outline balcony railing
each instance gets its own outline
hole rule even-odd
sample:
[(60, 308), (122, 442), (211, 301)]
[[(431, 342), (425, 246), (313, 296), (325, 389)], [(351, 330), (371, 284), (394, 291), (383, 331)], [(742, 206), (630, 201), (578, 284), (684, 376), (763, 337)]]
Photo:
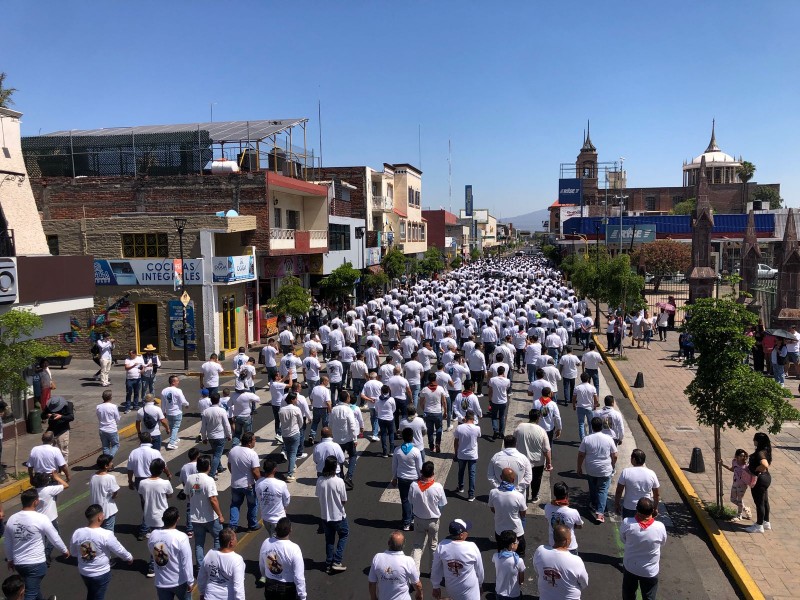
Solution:
[(327, 247), (328, 243), (328, 230), (309, 230), (309, 248), (322, 248)]
[(270, 245), (271, 249), (279, 250), (294, 249), (295, 247), (295, 241), (296, 231), (293, 229), (271, 228), (269, 229)]
[(393, 199), (385, 196), (373, 196), (372, 201), (372, 205), (373, 209), (385, 212), (391, 212), (393, 209)]

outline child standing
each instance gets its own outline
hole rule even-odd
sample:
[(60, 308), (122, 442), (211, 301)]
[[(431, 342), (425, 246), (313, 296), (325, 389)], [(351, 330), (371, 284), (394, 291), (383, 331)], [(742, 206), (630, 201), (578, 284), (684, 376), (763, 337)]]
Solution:
[(497, 600), (509, 600), (522, 597), (520, 587), (524, 581), (525, 564), (516, 552), (518, 545), (518, 540), (514, 530), (505, 530), (500, 533), (498, 543), (503, 548), (492, 557), (496, 572), (495, 596)]
[(733, 479), (730, 494), (730, 501), (737, 506), (737, 515), (732, 520), (732, 522), (738, 522), (743, 519), (751, 519), (751, 511), (743, 502), (744, 495), (753, 477), (747, 469), (748, 459), (748, 453), (743, 449), (736, 449), (735, 456), (730, 466), (726, 465), (720, 459), (720, 465), (733, 473)]

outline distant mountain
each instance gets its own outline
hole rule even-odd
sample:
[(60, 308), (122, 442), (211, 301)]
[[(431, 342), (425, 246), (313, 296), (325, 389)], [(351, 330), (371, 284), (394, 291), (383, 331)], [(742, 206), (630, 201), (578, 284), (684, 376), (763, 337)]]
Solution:
[(549, 212), (547, 208), (512, 217), (499, 219), (501, 223), (513, 223), (514, 227), (522, 230), (543, 231), (542, 222), (549, 220)]

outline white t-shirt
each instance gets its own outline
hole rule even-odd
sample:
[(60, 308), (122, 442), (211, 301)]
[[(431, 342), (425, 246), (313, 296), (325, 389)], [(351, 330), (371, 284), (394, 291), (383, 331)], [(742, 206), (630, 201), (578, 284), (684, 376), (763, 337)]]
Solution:
[(263, 543), (259, 552), (259, 564), (261, 574), (270, 579), (285, 582), (291, 582), (295, 583), (298, 599), (306, 600), (306, 591), (304, 571), (304, 561), (301, 549), (297, 544), (287, 539), (279, 539), (275, 537), (269, 537)]
[(291, 498), (287, 485), (285, 482), (274, 477), (262, 477), (256, 484), (255, 488), (256, 496), (258, 500), (262, 518), (266, 522), (275, 523), (286, 515), (285, 507), (289, 505)]
[(491, 402), (494, 404), (506, 404), (508, 401), (508, 393), (511, 388), (511, 380), (506, 377), (494, 376), (489, 381), (489, 387), (492, 391)]
[(134, 449), (129, 455), (127, 467), (127, 471), (133, 473), (135, 477), (142, 478), (146, 478), (150, 477), (150, 465), (153, 460), (161, 457), (161, 453), (153, 448), (151, 443), (142, 443), (139, 447)]
[(540, 600), (580, 600), (582, 590), (588, 586), (588, 574), (581, 558), (563, 550), (556, 550), (550, 546), (540, 545), (535, 552), (533, 562), (537, 575), (538, 588)]
[(113, 516), (119, 511), (113, 496), (120, 488), (115, 476), (109, 473), (105, 474), (95, 474), (91, 477), (90, 484), (90, 495), (91, 503), (100, 505), (106, 518)]
[(97, 405), (96, 410), (96, 414), (99, 425), (99, 431), (109, 433), (116, 433), (118, 430), (118, 424), (121, 419), (117, 405), (110, 401)]
[(206, 523), (214, 521), (217, 517), (209, 498), (218, 496), (216, 482), (206, 473), (196, 473), (191, 475), (187, 479), (186, 492), (189, 497), (189, 510), (191, 521)]
[(446, 406), (448, 395), (444, 388), (437, 384), (433, 390), (428, 386), (423, 387), (419, 393), (419, 399), (421, 411), (426, 414), (443, 414), (442, 403), (443, 397)]
[(204, 557), (198, 575), (198, 587), (205, 600), (244, 600), (246, 597), (244, 585), (245, 565), (243, 558), (235, 552), (229, 552), (225, 553), (211, 549)]
[(265, 367), (277, 367), (277, 363), (276, 358), (278, 352), (279, 351), (269, 344), (262, 349), (262, 353), (264, 358), (264, 363)]
[(51, 473), (58, 470), (66, 464), (64, 457), (60, 449), (57, 446), (41, 444), (32, 448), (28, 462), (29, 467), (33, 469), (34, 473)]
[(425, 519), (437, 519), (441, 517), (441, 510), (447, 503), (446, 497), (443, 487), (440, 483), (435, 482), (423, 491), (420, 486), (419, 481), (416, 481), (411, 484), (409, 491), (409, 502), (411, 503), (413, 515), (418, 518)]
[(424, 371), (423, 365), (416, 360), (409, 360), (404, 366), (404, 374), (410, 385), (421, 385), (421, 378)]
[(114, 345), (110, 340), (101, 340), (96, 341), (98, 347), (100, 351), (100, 360), (112, 360), (112, 356)]
[(207, 387), (219, 387), (219, 376), (224, 370), (221, 364), (217, 362), (207, 361), (201, 367), (201, 371), (203, 374), (204, 385)]
[(446, 539), (439, 543), (434, 554), (430, 579), (435, 589), (444, 576), (446, 590), (451, 597), (460, 600), (481, 600), (481, 587), (484, 577), (483, 563), (480, 551), (474, 542)]
[(412, 557), (406, 555), (401, 551), (387, 551), (374, 555), (369, 572), (368, 581), (377, 584), (377, 597), (381, 600), (410, 600), (409, 587), (420, 580), (420, 574)]
[(473, 423), (462, 423), (454, 430), (454, 438), (459, 442), (457, 459), (466, 460), (478, 460), (478, 440), (481, 436), (481, 428)]
[(164, 406), (167, 415), (175, 415), (182, 414), (182, 409), (189, 406), (189, 404), (180, 388), (175, 386), (170, 386), (163, 389), (161, 393), (162, 406)]
[(37, 512), (43, 514), (51, 521), (58, 519), (58, 511), (56, 502), (58, 495), (62, 493), (65, 489), (63, 485), (49, 485), (41, 488), (37, 488), (38, 495), (40, 501), (36, 508)]
[(564, 379), (576, 379), (578, 376), (578, 367), (581, 361), (578, 357), (570, 353), (562, 356), (559, 360), (559, 365), (561, 368), (561, 374)]
[(252, 405), (254, 402), (257, 406), (260, 402), (260, 399), (257, 394), (247, 391), (238, 391), (234, 397), (228, 402), (228, 415), (232, 418), (236, 417), (249, 418), (252, 413)]
[(259, 467), (259, 457), (256, 451), (246, 446), (239, 445), (234, 447), (229, 451), (228, 458), (228, 462), (231, 478), (231, 488), (247, 488), (254, 485), (255, 481), (252, 470)]
[(517, 536), (522, 536), (525, 532), (519, 512), (527, 510), (527, 503), (523, 494), (516, 490), (506, 491), (502, 491), (499, 489), (492, 489), (489, 494), (488, 504), (489, 508), (494, 508), (494, 516), (495, 532), (498, 534), (506, 530), (513, 530)]
[(525, 569), (524, 560), (515, 553), (509, 554), (495, 553), (492, 558), (495, 568), (496, 573), (495, 592), (497, 595), (501, 595), (512, 598), (520, 597), (519, 573), (524, 573)]
[(193, 564), (193, 550), (188, 537), (184, 532), (174, 529), (157, 529), (152, 532), (148, 541), (148, 546), (150, 553), (154, 558), (155, 568), (155, 585), (159, 588), (169, 588), (194, 581)]
[(667, 533), (663, 523), (656, 521), (643, 530), (636, 519), (634, 517), (624, 519), (620, 527), (620, 537), (625, 546), (623, 564), (627, 571), (637, 576), (650, 578), (658, 575), (661, 547), (667, 542)]
[(338, 522), (345, 518), (346, 514), (344, 504), (347, 500), (347, 495), (344, 481), (341, 477), (335, 476), (327, 477), (321, 476), (317, 478), (316, 487), (316, 494), (319, 500), (321, 513), (321, 518), (325, 521)]
[(3, 540), (6, 560), (21, 565), (32, 565), (45, 563), (45, 551), (44, 540), (45, 536), (60, 552), (65, 553), (67, 549), (51, 522), (46, 516), (38, 512), (29, 510), (20, 510), (7, 519), (5, 534)]
[(576, 401), (576, 407), (590, 410), (594, 410), (595, 406), (594, 403), (594, 399), (596, 395), (596, 390), (593, 384), (589, 382), (585, 383), (582, 383), (574, 388), (574, 394)]
[(579, 452), (585, 453), (584, 469), (587, 475), (593, 477), (610, 477), (613, 470), (611, 456), (617, 453), (617, 448), (613, 439), (609, 436), (601, 432), (597, 432), (584, 437), (579, 446)]
[(137, 355), (134, 359), (126, 358), (124, 362), (126, 369), (126, 379), (131, 380), (137, 380), (141, 378), (141, 370), (138, 366), (144, 366), (144, 362), (142, 357)]
[(554, 545), (553, 530), (556, 525), (562, 524), (567, 526), (572, 531), (571, 542), (568, 550), (574, 550), (578, 548), (577, 537), (574, 530), (576, 525), (582, 527), (583, 522), (578, 511), (568, 506), (559, 506), (549, 503), (545, 507), (545, 519), (548, 528), (549, 544)]
[(631, 466), (623, 469), (618, 480), (618, 484), (625, 486), (623, 505), (624, 509), (635, 510), (638, 500), (644, 497), (652, 499), (653, 495), (652, 490), (660, 487), (657, 476), (654, 471), (644, 466), (639, 466), (635, 467)]
[(132, 555), (122, 545), (115, 536), (113, 532), (101, 527), (84, 527), (75, 531), (71, 539), (70, 553), (77, 558), (80, 575), (88, 577), (97, 577), (110, 571), (110, 555), (115, 555), (126, 561), (132, 560)]
[[(152, 437), (160, 435), (160, 421), (166, 418), (161, 408), (150, 401), (137, 411), (137, 422), (141, 422), (141, 431), (150, 433)], [(144, 426), (144, 416), (145, 412), (156, 419), (155, 425), (151, 430)]]
[(376, 414), (379, 420), (389, 421), (393, 419), (395, 408), (396, 410), (396, 403), (393, 397), (390, 395), (385, 397), (379, 396), (375, 403)]
[(144, 502), (144, 519), (145, 525), (152, 528), (159, 527), (163, 527), (163, 513), (169, 507), (168, 496), (173, 493), (173, 489), (169, 481), (164, 479), (154, 479), (148, 478), (140, 481), (138, 491)]
[(413, 443), (415, 447), (424, 452), (425, 444), (425, 436), (428, 431), (423, 418), (417, 415), (412, 419), (408, 418), (400, 420), (398, 431), (402, 433), (405, 428), (410, 428), (413, 432)]
[(604, 363), (601, 356), (597, 351), (589, 351), (584, 354), (583, 353), (582, 362), (586, 369), (598, 369), (600, 364)]
[(309, 356), (303, 361), (303, 365), (305, 369), (306, 379), (312, 381), (319, 381), (320, 377), (320, 364), (318, 360), (314, 356)]

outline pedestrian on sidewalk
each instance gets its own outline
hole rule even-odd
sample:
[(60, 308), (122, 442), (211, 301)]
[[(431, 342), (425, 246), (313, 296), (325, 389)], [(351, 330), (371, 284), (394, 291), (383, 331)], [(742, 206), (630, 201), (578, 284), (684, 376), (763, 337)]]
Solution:
[(180, 388), (180, 377), (176, 375), (171, 375), (168, 380), (168, 386), (161, 391), (162, 407), (166, 415), (170, 435), (167, 447), (168, 450), (176, 450), (179, 442), (178, 437), (183, 417), (183, 409), (189, 407), (189, 404)]
[(568, 549), (571, 544), (571, 531), (566, 525), (558, 524), (553, 527), (553, 545), (540, 545), (535, 552), (533, 560), (533, 566), (537, 574), (539, 600), (563, 600), (567, 598), (574, 600), (580, 600), (582, 591), (588, 587), (589, 578), (582, 559), (578, 556), (571, 554)]
[(656, 323), (658, 330), (659, 337), (659, 341), (663, 342), (667, 341), (667, 336), (669, 328), (669, 313), (667, 313), (666, 309), (662, 307), (657, 317)]
[[(321, 476), (317, 478), (316, 489), (316, 494), (319, 500), (321, 518), (324, 524), (326, 555), (326, 569), (329, 574), (345, 571), (347, 567), (343, 565), (342, 561), (349, 535), (349, 528), (345, 510), (345, 505), (347, 501), (347, 494), (344, 481), (335, 475), (339, 466), (335, 457), (330, 456), (326, 459)], [(338, 535), (338, 543), (335, 542)]]
[(163, 528), (153, 531), (148, 541), (148, 548), (155, 566), (155, 584), (158, 598), (162, 600), (175, 598), (182, 600), (190, 598), (195, 584), (191, 546), (188, 535), (176, 529), (179, 518), (179, 510), (174, 507), (168, 507), (162, 515)]
[[(158, 458), (152, 461), (150, 465), (150, 477), (139, 481), (138, 492), (142, 500), (144, 522), (137, 539), (149, 538), (153, 530), (163, 527), (163, 513), (168, 507), (168, 501), (172, 496), (174, 491), (169, 480), (161, 478), (166, 466), (164, 459)], [(151, 554), (148, 565), (147, 574), (148, 579), (154, 577), (154, 562)]]
[(113, 457), (107, 454), (101, 454), (97, 459), (96, 463), (97, 471), (90, 479), (90, 503), (99, 505), (104, 515), (104, 520), (101, 526), (113, 533), (115, 529), (116, 514), (118, 513), (118, 508), (116, 502), (116, 498), (120, 489), (115, 476), (110, 472), (113, 468)]
[(631, 455), (631, 467), (624, 468), (619, 477), (615, 493), (615, 510), (617, 514), (621, 514), (625, 519), (635, 516), (637, 503), (640, 498), (645, 497), (650, 498), (654, 505), (654, 516), (658, 516), (658, 508), (660, 496), (659, 491), (659, 482), (656, 473), (645, 466), (646, 455), (641, 449), (634, 449)]
[(303, 556), (300, 546), (289, 539), (292, 529), (291, 520), (285, 516), (277, 521), (272, 532), (262, 544), (259, 553), (259, 567), (261, 575), (260, 581), (264, 584), (265, 598), (271, 600), (303, 600), (307, 599), (305, 577), (304, 572), (305, 568)]
[(529, 414), (529, 423), (519, 423), (514, 433), (517, 444), (517, 450), (527, 458), (531, 465), (531, 481), (528, 494), (526, 499), (536, 503), (540, 502), (539, 493), (544, 470), (552, 471), (551, 452), (550, 443), (547, 433), (539, 424), (541, 413), (540, 409), (530, 409)]
[(604, 523), (608, 490), (618, 454), (616, 445), (610, 437), (602, 433), (602, 422), (600, 418), (593, 417), (591, 423), (593, 433), (584, 437), (580, 444), (578, 453), (576, 473), (580, 476), (584, 474), (583, 467), (585, 463), (589, 490), (589, 509), (594, 514), (598, 524)]
[(775, 381), (781, 385), (783, 385), (785, 380), (785, 366), (787, 362), (788, 352), (784, 338), (776, 338), (776, 342), (771, 353), (771, 360), (773, 377)]
[(49, 367), (49, 362), (42, 358), (35, 370), (33, 381), (34, 395), (35, 401), (37, 398), (43, 411), (46, 408), (52, 395), (52, 390), (56, 389), (56, 385), (52, 378), (52, 374)]
[(770, 469), (772, 461), (771, 443), (769, 437), (764, 432), (757, 432), (754, 436), (755, 451), (748, 458), (748, 470), (757, 480), (750, 490), (756, 507), (757, 521), (745, 530), (750, 533), (762, 533), (766, 530), (771, 530), (770, 517), (770, 508), (768, 490), (771, 484), (771, 478)]
[(748, 461), (748, 453), (743, 449), (737, 449), (733, 460), (730, 466), (726, 465), (720, 458), (719, 465), (733, 473), (733, 478), (731, 486), (730, 497), (731, 502), (737, 507), (737, 515), (730, 521), (735, 522), (739, 522), (743, 519), (751, 519), (751, 510), (744, 503), (744, 495), (750, 484), (754, 482), (754, 476), (751, 475), (747, 467)]
[(107, 387), (111, 385), (109, 379), (110, 372), (113, 360), (113, 350), (116, 342), (115, 339), (110, 337), (107, 333), (103, 332), (95, 344), (97, 348), (100, 371), (100, 379), (102, 387)]
[(141, 392), (141, 379), (144, 368), (144, 362), (142, 357), (137, 354), (136, 350), (132, 349), (128, 351), (128, 357), (125, 359), (124, 366), (126, 373), (126, 393), (125, 402), (123, 406), (123, 413), (126, 414), (132, 409), (136, 411), (139, 407)]
[(427, 460), (422, 466), (419, 479), (410, 485), (409, 500), (414, 518), (414, 539), (412, 556), (418, 570), (421, 570), (421, 562), (426, 546), (431, 550), (430, 567), (438, 541), (439, 521), (441, 517), (441, 509), (448, 503), (442, 484), (434, 480), (434, 463)]
[(414, 589), (415, 600), (422, 600), (423, 594), (419, 570), (412, 558), (404, 554), (403, 550), (405, 539), (404, 535), (399, 531), (393, 531), (388, 542), (388, 550), (377, 554), (373, 557), (368, 576), (370, 600), (380, 600), (392, 598), (399, 599), (405, 599), (410, 598), (409, 587)]
[(118, 408), (112, 401), (113, 394), (111, 390), (105, 390), (102, 394), (102, 403), (96, 406), (96, 416), (98, 420), (99, 428), (99, 435), (103, 454), (114, 457), (119, 448), (119, 441), (118, 426), (121, 419)]
[(644, 496), (637, 503), (635, 516), (624, 519), (619, 531), (620, 537), (624, 545), (623, 567), (622, 600), (636, 600), (639, 591), (643, 600), (656, 600), (657, 596), (661, 549), (667, 540), (666, 528), (663, 523), (655, 520), (655, 508), (653, 500)]
[(255, 491), (255, 483), (261, 476), (258, 453), (254, 450), (256, 440), (253, 432), (248, 431), (241, 435), (241, 444), (231, 448), (228, 456), (228, 460), (231, 476), (231, 493), (229, 526), (235, 529), (239, 526), (240, 511), (243, 501), (247, 500), (247, 527), (241, 527), (239, 531), (257, 531), (260, 527), (258, 520), (258, 502)]
[(73, 403), (68, 401), (62, 396), (53, 396), (49, 401), (46, 408), (42, 410), (42, 418), (47, 419), (48, 423), (47, 430), (53, 434), (54, 444), (60, 449), (66, 463), (69, 463), (69, 453), (70, 433), (71, 423), (75, 420)]
[(400, 495), (402, 511), (402, 527), (404, 531), (410, 531), (413, 520), (412, 506), (409, 497), (411, 484), (419, 479), (423, 463), (423, 459), (419, 449), (413, 444), (414, 432), (411, 428), (404, 428), (402, 432), (402, 444), (394, 450), (392, 458), (392, 478), (391, 485), (398, 488)]

